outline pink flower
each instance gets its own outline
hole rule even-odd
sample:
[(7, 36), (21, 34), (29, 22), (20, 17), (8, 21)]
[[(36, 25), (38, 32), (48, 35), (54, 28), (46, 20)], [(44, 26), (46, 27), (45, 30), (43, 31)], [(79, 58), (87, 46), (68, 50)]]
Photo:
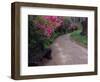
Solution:
[(50, 27), (49, 27), (45, 28), (44, 36), (45, 34), (48, 38), (49, 37), (52, 35), (53, 29)]
[(50, 21), (55, 22), (56, 22), (57, 18), (57, 16), (50, 16)]
[(37, 24), (37, 27), (41, 29), (44, 29), (45, 27), (45, 25), (41, 24)]
[(43, 18), (49, 21), (55, 22), (57, 20), (57, 16), (43, 16)]

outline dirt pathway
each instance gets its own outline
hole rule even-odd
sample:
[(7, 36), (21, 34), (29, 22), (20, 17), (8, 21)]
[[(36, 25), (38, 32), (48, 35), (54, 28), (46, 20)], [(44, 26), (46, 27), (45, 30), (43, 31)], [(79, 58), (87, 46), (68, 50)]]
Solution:
[(83, 46), (81, 46), (77, 44), (71, 40), (70, 39), (69, 35), (63, 35), (59, 37), (55, 40), (55, 42), (51, 45), (52, 53), (52, 60), (49, 61), (49, 63), (48, 61), (46, 65), (66, 65), (81, 64), (86, 64), (88, 62), (87, 57), (88, 59), (87, 54), (87, 49), (82, 47)]

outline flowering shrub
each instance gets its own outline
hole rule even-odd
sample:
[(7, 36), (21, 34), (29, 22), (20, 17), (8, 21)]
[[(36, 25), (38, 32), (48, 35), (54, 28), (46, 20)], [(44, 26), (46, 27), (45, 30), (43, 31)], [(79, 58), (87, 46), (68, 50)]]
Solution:
[(39, 28), (40, 31), (41, 29), (41, 33), (42, 32), (44, 36), (49, 37), (47, 38), (51, 37), (52, 33), (54, 32), (56, 28), (58, 28), (62, 25), (63, 21), (63, 17), (57, 16), (38, 16), (35, 18), (36, 19), (32, 21), (36, 24), (35, 25)]

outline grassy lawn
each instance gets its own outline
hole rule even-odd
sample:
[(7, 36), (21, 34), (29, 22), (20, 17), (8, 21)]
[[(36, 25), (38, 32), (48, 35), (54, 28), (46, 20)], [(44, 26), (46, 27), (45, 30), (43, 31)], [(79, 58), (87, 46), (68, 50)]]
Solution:
[(76, 30), (78, 31), (75, 31), (71, 33), (70, 34), (71, 38), (77, 42), (78, 43), (86, 47), (87, 47), (87, 41), (88, 43), (87, 36), (84, 36), (80, 35), (81, 30)]

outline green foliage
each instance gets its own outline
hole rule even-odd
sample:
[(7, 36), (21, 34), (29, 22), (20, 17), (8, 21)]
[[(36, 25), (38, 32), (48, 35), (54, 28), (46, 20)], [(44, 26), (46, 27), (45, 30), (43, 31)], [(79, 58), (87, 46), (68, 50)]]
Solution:
[(81, 33), (81, 30), (76, 30), (78, 31), (75, 31), (71, 33), (70, 34), (70, 35), (72, 38), (73, 39), (81, 44), (85, 46), (87, 46), (87, 39), (88, 41), (87, 36), (83, 36), (79, 33)]

